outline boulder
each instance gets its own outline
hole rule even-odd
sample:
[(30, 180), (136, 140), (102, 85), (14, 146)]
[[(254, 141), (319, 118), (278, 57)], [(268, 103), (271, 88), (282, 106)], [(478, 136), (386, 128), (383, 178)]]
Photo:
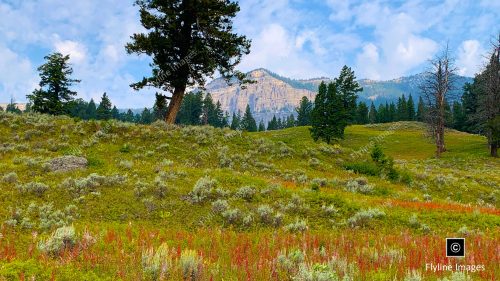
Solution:
[(56, 158), (55, 158), (49, 161), (48, 162), (50, 171), (55, 172), (63, 172), (72, 171), (78, 169), (82, 169), (86, 168), (88, 164), (88, 160), (87, 159), (83, 157), (71, 156), (64, 156)]

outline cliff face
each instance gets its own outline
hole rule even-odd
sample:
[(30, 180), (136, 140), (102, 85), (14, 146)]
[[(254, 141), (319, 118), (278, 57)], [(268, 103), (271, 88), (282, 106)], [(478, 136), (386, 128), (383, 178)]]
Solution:
[(274, 114), (278, 117), (282, 118), (294, 112), (294, 108), (298, 105), (303, 96), (314, 99), (316, 92), (306, 89), (301, 89), (294, 87), (288, 83), (273, 76), (269, 71), (262, 69), (258, 69), (249, 73), (249, 77), (257, 83), (246, 85), (246, 89), (241, 89), (237, 83), (230, 86), (222, 79), (217, 79), (209, 83), (206, 87), (207, 92), (211, 93), (214, 101), (220, 101), (223, 109), (231, 113), (239, 111), (244, 112), (247, 104), (249, 104), (251, 109), (254, 114), (257, 121), (263, 120), (266, 121), (272, 118)]

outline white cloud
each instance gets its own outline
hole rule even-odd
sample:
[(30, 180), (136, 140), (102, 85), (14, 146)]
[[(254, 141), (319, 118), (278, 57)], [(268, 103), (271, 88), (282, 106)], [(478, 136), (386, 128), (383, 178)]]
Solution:
[(474, 76), (479, 70), (485, 60), (484, 54), (486, 53), (482, 48), (480, 43), (476, 40), (467, 40), (463, 41), (459, 48), (458, 52), (457, 61), (457, 65), (459, 69), (459, 74), (466, 76)]
[(54, 47), (56, 51), (64, 55), (69, 55), (70, 57), (70, 62), (77, 64), (82, 63), (86, 60), (87, 56), (87, 48), (82, 43), (74, 41), (68, 40), (62, 40), (62, 41), (57, 39), (55, 43), (54, 42)]
[(36, 74), (34, 73), (32, 64), (28, 59), (19, 55), (10, 49), (1, 45), (0, 46), (0, 101), (4, 102), (9, 101), (11, 97), (20, 102), (25, 101), (26, 95), (31, 93), (37, 86)]

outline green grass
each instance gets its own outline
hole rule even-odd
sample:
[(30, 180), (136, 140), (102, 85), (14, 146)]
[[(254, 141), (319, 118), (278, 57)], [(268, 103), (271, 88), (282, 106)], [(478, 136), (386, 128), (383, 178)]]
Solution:
[[(243, 133), (206, 127), (179, 127), (156, 123), (150, 126), (135, 125), (117, 122), (76, 122), (69, 118), (34, 115), (16, 115), (0, 113), (0, 230), (8, 240), (0, 238), (0, 248), (14, 244), (18, 254), (12, 260), (0, 254), (0, 279), (13, 273), (37, 271), (39, 264), (28, 253), (29, 245), (33, 243), (32, 233), (45, 237), (56, 228), (55, 224), (47, 229), (39, 228), (40, 214), (27, 212), (29, 205), (52, 203), (55, 210), (63, 210), (70, 205), (76, 206), (77, 213), (71, 221), (80, 233), (91, 226), (96, 233), (114, 229), (122, 235), (130, 224), (137, 236), (144, 229), (177, 232), (211, 229), (245, 234), (256, 239), (267, 233), (284, 233), (286, 226), (299, 220), (305, 220), (310, 236), (330, 232), (340, 236), (344, 232), (392, 234), (409, 233), (413, 236), (432, 235), (443, 237), (456, 233), (463, 226), (482, 239), (491, 240), (500, 227), (499, 204), (500, 160), (488, 157), (484, 137), (450, 130), (446, 132), (447, 151), (441, 159), (434, 158), (434, 147), (422, 124), (414, 122), (347, 127), (345, 139), (331, 145), (313, 142), (306, 127), (258, 133)], [(397, 171), (408, 174), (413, 181), (409, 184), (376, 176), (358, 175), (345, 169), (345, 163), (370, 163), (369, 151), (377, 138), (385, 153), (394, 158)], [(124, 177), (119, 183), (103, 184), (76, 194), (61, 185), (67, 178), (83, 179), (94, 173), (101, 175), (108, 180), (117, 175)], [(64, 155), (74, 155), (86, 157), (90, 165), (85, 169), (62, 173), (48, 171), (45, 162)], [(218, 188), (225, 191), (225, 196), (214, 189), (206, 202), (192, 204), (187, 199), (197, 181), (204, 176), (216, 179)], [(386, 215), (372, 220), (359, 228), (353, 229), (347, 223), (348, 219), (369, 208), (378, 208)], [(238, 209), (241, 217), (235, 222), (228, 221), (222, 214), (212, 212), (211, 203), (217, 199), (225, 199), (232, 209)], [(283, 215), (282, 223), (276, 226), (260, 220), (257, 209), (266, 204)], [(16, 185), (39, 181), (50, 188), (41, 195), (20, 192)], [(370, 192), (349, 192), (347, 186), (362, 176), (370, 187)], [(89, 270), (86, 274), (117, 279), (108, 265)], [(244, 186), (252, 186), (257, 193), (249, 200), (238, 198), (235, 191)], [(1, 180), (8, 173), (17, 174), (17, 182)], [(77, 262), (55, 266), (64, 268), (64, 277)], [(29, 229), (19, 226), (24, 217), (33, 224)], [(322, 206), (335, 206), (335, 214), (326, 214)], [(413, 214), (418, 217), (419, 226), (408, 223)], [(386, 271), (387, 276), (402, 278), (401, 273)], [(197, 237), (196, 241), (204, 244), (209, 237)], [(254, 218), (250, 223), (242, 223), (245, 216)], [(22, 216), (12, 216), (17, 208)], [(103, 249), (103, 239), (96, 244)], [(488, 269), (498, 274), (498, 267)], [(387, 134), (394, 124), (398, 128)], [(19, 223), (6, 223), (14, 218)], [(356, 154), (365, 147), (367, 152)], [(82, 281), (87, 277), (74, 277)]]

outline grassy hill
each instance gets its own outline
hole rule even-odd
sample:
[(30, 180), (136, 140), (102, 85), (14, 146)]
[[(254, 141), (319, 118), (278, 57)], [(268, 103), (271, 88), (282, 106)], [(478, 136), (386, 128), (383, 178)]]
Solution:
[[(464, 280), (460, 274), (426, 271), (426, 263), (482, 264), (485, 268), (468, 274), (474, 280), (498, 280), (500, 273), (498, 246), (500, 223), (499, 198), (500, 160), (488, 158), (484, 137), (448, 130), (446, 137), (448, 151), (441, 160), (433, 158), (434, 148), (422, 124), (413, 122), (348, 127), (345, 139), (334, 145), (313, 142), (306, 127), (259, 133), (246, 133), (209, 127), (175, 127), (160, 122), (147, 126), (116, 122), (75, 122), (70, 117), (0, 114), (0, 280), (69, 280)], [(379, 143), (386, 154), (394, 158), (395, 166), (401, 177), (392, 180), (385, 176), (358, 174), (345, 168), (355, 165), (365, 167), (373, 166), (370, 154), (374, 142)], [(447, 259), (444, 252), (445, 237), (466, 236), (466, 259)], [(88, 161), (88, 167), (69, 171), (55, 171), (51, 163), (63, 156), (75, 156)]]

